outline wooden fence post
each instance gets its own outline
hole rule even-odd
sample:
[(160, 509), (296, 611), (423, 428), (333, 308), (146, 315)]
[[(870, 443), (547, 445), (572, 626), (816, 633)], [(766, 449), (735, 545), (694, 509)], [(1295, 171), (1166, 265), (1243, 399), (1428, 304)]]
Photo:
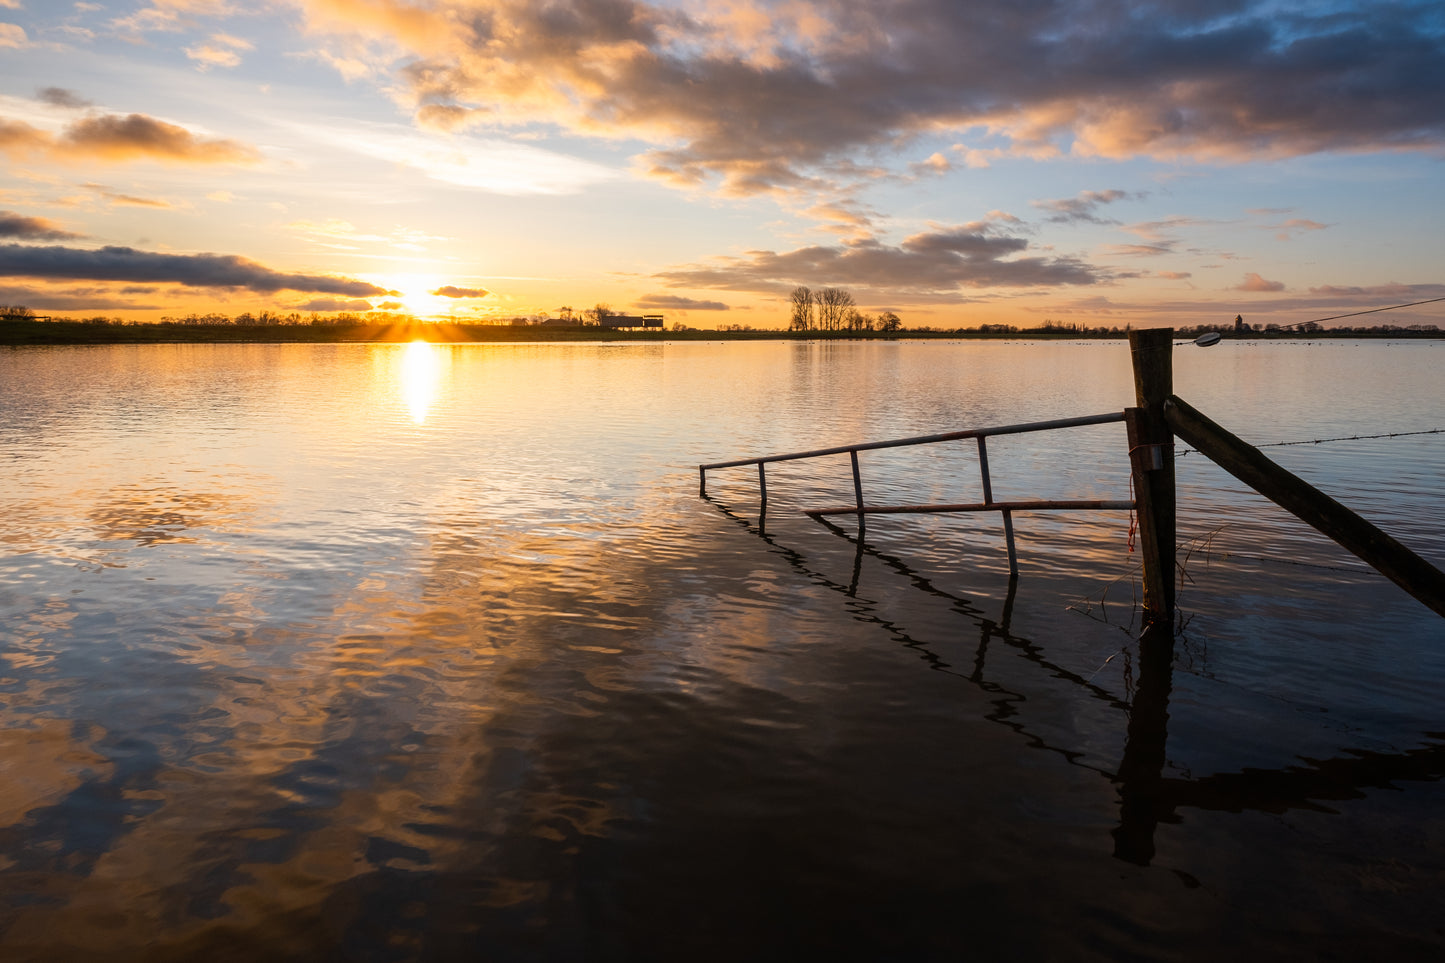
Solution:
[(1129, 331), (1129, 341), (1133, 364), (1137, 407), (1126, 411), (1134, 496), (1137, 506), (1139, 543), (1142, 556), (1145, 624), (1172, 621), (1175, 601), (1175, 576), (1176, 504), (1173, 435), (1164, 415), (1164, 403), (1172, 393), (1172, 328)]

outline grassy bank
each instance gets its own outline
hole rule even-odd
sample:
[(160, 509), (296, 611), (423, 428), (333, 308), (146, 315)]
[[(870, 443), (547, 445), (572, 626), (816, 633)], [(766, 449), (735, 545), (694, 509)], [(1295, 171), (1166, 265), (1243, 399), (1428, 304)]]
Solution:
[[(413, 323), (396, 324), (254, 325), (216, 324), (103, 324), (57, 320), (4, 319), (0, 321), (0, 346), (177, 343), (393, 343), (420, 340), (443, 343), (720, 341), (789, 340), (793, 341), (930, 339), (1037, 340), (1121, 339), (1126, 335), (1116, 331), (934, 331), (904, 330), (892, 333), (874, 331), (794, 332), (779, 330), (720, 331), (712, 330), (646, 330), (624, 331), (593, 326), (522, 326)], [(1387, 338), (1394, 339), (1438, 339), (1445, 336), (1442, 331), (1376, 330), (1330, 330), (1310, 332), (1278, 331), (1226, 336), (1252, 339)]]
[(97, 324), (81, 322), (40, 320), (0, 320), (0, 345), (54, 345), (160, 343), (390, 343), (420, 340), (443, 343), (579, 342), (864, 339), (889, 340), (901, 337), (959, 338), (952, 332), (809, 332), (805, 333), (770, 330), (734, 331), (692, 330), (620, 330), (591, 326), (532, 326), (437, 324), (216, 325), (154, 324)]

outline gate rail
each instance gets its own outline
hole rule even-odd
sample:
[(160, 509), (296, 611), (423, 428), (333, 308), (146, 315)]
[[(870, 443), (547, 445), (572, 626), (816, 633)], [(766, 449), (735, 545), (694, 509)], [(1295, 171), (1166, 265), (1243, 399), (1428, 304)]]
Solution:
[[(1134, 500), (1049, 500), (996, 502), (993, 498), (986, 442), (987, 437), (1064, 429), (1126, 421), (1126, 412), (1112, 412), (1095, 415), (1011, 425), (980, 428), (741, 459), (699, 465), (699, 495), (707, 497), (707, 471), (752, 465), (757, 465), (762, 510), (767, 506), (766, 464), (843, 454), (850, 455), (855, 499), (855, 506), (806, 510), (806, 514), (816, 519), (826, 515), (855, 514), (861, 531), (869, 514), (909, 514), (998, 511), (1003, 518), (1011, 578), (1017, 578), (1018, 571), (1011, 512), (1041, 510), (1134, 510)], [(857, 452), (944, 442), (976, 438), (984, 500), (980, 503), (902, 506), (865, 506)]]

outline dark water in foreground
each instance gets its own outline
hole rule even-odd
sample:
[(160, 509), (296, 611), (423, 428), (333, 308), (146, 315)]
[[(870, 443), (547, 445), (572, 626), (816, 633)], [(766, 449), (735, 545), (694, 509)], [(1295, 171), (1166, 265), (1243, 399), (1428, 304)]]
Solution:
[[(0, 359), (0, 960), (573, 960), (994, 959), (1439, 958), (1445, 951), (1445, 621), (1193, 455), (1180, 457), (1184, 624), (1168, 666), (1140, 658), (1136, 574), (1122, 515), (1018, 516), (1022, 577), (1011, 592), (996, 519), (899, 517), (872, 521), (862, 546), (803, 517), (801, 509), (849, 500), (847, 459), (776, 468), (762, 526), (753, 472), (718, 473), (698, 498), (696, 463), (872, 439), (1119, 410), (1132, 400), (1123, 344), (887, 344), (883, 345), (154, 346), (12, 350)], [(1257, 443), (1445, 427), (1440, 342), (1234, 345), (1176, 351), (1178, 393)], [(1445, 434), (1271, 449), (1269, 453), (1437, 561), (1445, 561)], [(1128, 497), (1121, 425), (990, 442), (995, 497)], [(875, 504), (978, 499), (976, 449), (964, 444), (862, 456), (865, 488)]]

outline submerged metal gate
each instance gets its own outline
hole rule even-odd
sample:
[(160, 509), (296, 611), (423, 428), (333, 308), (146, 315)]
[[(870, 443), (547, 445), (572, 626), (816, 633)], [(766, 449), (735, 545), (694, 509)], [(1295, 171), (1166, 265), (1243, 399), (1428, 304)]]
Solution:
[[(804, 511), (816, 519), (833, 515), (857, 515), (860, 532), (865, 528), (867, 514), (919, 514), (996, 511), (1002, 514), (1008, 554), (1010, 577), (1017, 578), (1018, 572), (1012, 513), (1016, 511), (1101, 510), (1134, 510), (1135, 500), (1051, 500), (995, 501), (992, 492), (986, 441), (987, 437), (1064, 429), (1126, 421), (1124, 411), (1096, 415), (1004, 426), (988, 427), (783, 454), (756, 457), (699, 465), (699, 495), (707, 496), (707, 471), (752, 465), (757, 466), (762, 509), (766, 510), (767, 496), (765, 464), (843, 454), (850, 455), (855, 501), (854, 506), (832, 507)], [(866, 506), (864, 501), (858, 453), (864, 451), (921, 445), (976, 438), (984, 502), (929, 505), (888, 506)]]

